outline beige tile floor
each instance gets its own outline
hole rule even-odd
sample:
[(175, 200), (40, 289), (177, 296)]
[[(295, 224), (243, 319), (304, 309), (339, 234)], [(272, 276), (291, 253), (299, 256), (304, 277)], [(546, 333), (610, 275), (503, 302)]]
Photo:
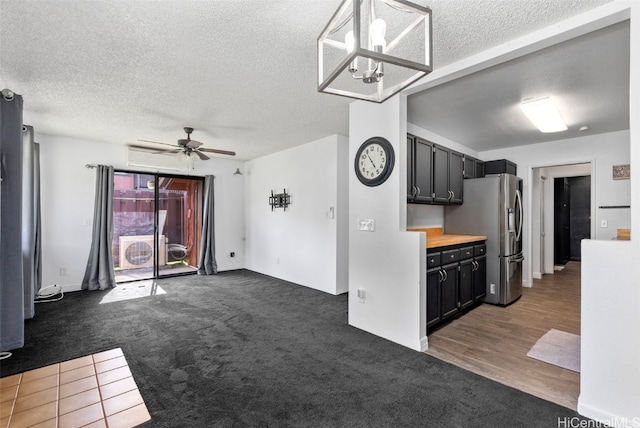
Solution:
[(151, 419), (150, 415), (136, 384), (121, 349), (118, 348), (52, 365), (0, 379), (0, 428), (39, 427), (65, 428), (86, 427), (112, 427), (125, 428), (134, 427)]

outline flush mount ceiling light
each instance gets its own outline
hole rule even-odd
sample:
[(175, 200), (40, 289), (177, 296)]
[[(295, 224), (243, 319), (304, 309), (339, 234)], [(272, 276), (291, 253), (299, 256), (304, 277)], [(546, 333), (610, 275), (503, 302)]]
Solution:
[(545, 98), (540, 98), (523, 101), (520, 106), (522, 110), (529, 120), (543, 133), (550, 133), (564, 131), (568, 129), (561, 116), (557, 107), (549, 97), (543, 97)]
[(375, 102), (382, 102), (432, 71), (432, 14), (430, 9), (404, 0), (344, 0), (318, 38), (318, 91)]

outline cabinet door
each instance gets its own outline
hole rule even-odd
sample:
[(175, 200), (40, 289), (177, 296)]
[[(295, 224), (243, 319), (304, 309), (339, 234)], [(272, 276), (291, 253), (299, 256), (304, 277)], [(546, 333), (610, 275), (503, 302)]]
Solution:
[(449, 203), (454, 204), (463, 204), (463, 174), (464, 158), (462, 154), (454, 151), (450, 151), (449, 158), (449, 191), (452, 193), (449, 199)]
[(440, 304), (440, 283), (443, 276), (440, 272), (440, 267), (427, 271), (427, 291), (426, 314), (426, 321), (427, 319), (426, 327), (429, 328), (438, 323), (441, 319)]
[(453, 263), (442, 267), (441, 270), (443, 273), (443, 279), (440, 285), (441, 313), (443, 320), (457, 313), (459, 309), (458, 306), (458, 263)]
[(474, 259), (475, 263), (475, 269), (473, 273), (473, 277), (474, 301), (477, 301), (483, 298), (486, 294), (486, 257), (477, 257)]
[(475, 162), (475, 174), (474, 178), (482, 178), (485, 176), (484, 169), (484, 162), (476, 159)]
[(415, 137), (411, 135), (407, 135), (407, 201), (412, 202), (415, 195), (415, 188), (414, 186), (415, 180), (414, 176), (415, 172), (415, 168), (414, 145)]
[(460, 262), (459, 271), (459, 295), (460, 309), (464, 309), (474, 303), (474, 289), (473, 278), (475, 265), (472, 259), (468, 259)]
[(449, 149), (434, 144), (433, 155), (433, 201), (437, 203), (441, 203), (445, 204), (449, 202), (450, 197), (448, 180), (449, 176)]
[(469, 179), (476, 178), (475, 168), (477, 160), (475, 158), (468, 156), (464, 155), (464, 173), (463, 175), (465, 179)]
[(433, 193), (432, 187), (433, 179), (432, 175), (433, 171), (433, 144), (420, 138), (416, 138), (414, 148), (415, 167), (414, 178), (414, 184), (417, 189), (417, 192), (414, 198), (415, 202), (433, 202), (432, 191)]

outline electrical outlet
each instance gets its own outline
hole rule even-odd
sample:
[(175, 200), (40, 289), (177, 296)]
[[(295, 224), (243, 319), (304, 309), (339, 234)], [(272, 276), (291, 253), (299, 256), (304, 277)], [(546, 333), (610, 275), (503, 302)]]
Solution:
[(366, 293), (367, 292), (363, 289), (358, 289), (357, 291), (357, 295), (359, 303), (365, 303)]
[(65, 267), (61, 267), (59, 268), (60, 276), (64, 276), (67, 275), (67, 268)]
[(495, 284), (490, 284), (490, 294), (495, 294), (496, 290), (495, 292)]

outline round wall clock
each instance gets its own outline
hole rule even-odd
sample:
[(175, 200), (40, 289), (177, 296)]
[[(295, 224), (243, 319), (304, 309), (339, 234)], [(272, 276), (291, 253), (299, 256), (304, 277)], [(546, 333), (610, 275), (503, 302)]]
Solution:
[(372, 137), (364, 142), (358, 150), (355, 157), (354, 166), (356, 175), (360, 182), (368, 186), (378, 186), (388, 179), (394, 167), (394, 151), (392, 146), (389, 141), (382, 137)]

